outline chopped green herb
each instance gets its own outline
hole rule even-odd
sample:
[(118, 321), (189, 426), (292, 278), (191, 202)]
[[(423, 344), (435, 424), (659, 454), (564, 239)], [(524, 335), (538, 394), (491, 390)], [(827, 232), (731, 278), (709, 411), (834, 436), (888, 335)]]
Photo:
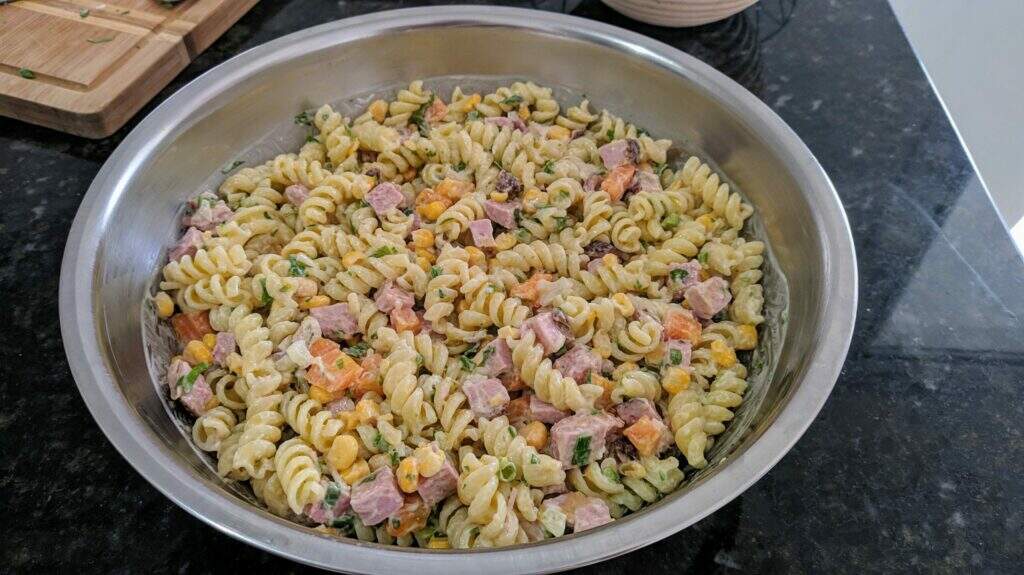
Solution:
[(539, 458), (537, 454), (531, 452), (529, 461), (531, 465), (534, 465), (539, 464)]
[(499, 466), (499, 475), (502, 481), (511, 481), (516, 478), (518, 471), (516, 465), (512, 462), (503, 458)]
[(347, 348), (343, 350), (348, 356), (355, 358), (360, 358), (364, 357), (367, 353), (370, 347), (369, 343), (364, 341)]
[(310, 126), (312, 125), (312, 121), (307, 112), (304, 111), (294, 117), (294, 124), (301, 125)]
[(79, 12), (79, 17), (85, 19), (83, 18), (87, 18), (90, 14), (90, 10), (88, 9), (81, 9)]
[(532, 237), (530, 233), (526, 229), (520, 228), (516, 230), (516, 235), (519, 242), (526, 243), (530, 241)]
[(615, 133), (614, 128), (609, 128), (606, 133), (606, 136), (608, 140), (614, 140), (615, 136)]
[(185, 393), (190, 392), (199, 376), (208, 369), (209, 365), (205, 363), (200, 363), (195, 366), (186, 374), (180, 377), (176, 382), (178, 386), (184, 389)]
[(435, 98), (432, 94), (428, 101), (419, 107), (416, 111), (412, 113), (409, 119), (409, 123), (416, 126), (421, 136), (425, 137), (429, 137), (429, 125), (425, 118), (425, 113), (433, 103)]
[(554, 174), (554, 161), (550, 159), (544, 163), (542, 167), (542, 171), (548, 174)]
[(424, 359), (423, 355), (418, 353), (416, 357), (416, 361), (417, 367), (421, 366), (423, 365), (425, 360)]
[(555, 216), (554, 220), (556, 224), (555, 232), (560, 232), (568, 227), (568, 218), (564, 216)]
[(400, 461), (400, 457), (396, 450), (392, 449), (387, 452), (391, 465), (395, 466), (399, 465)]
[(481, 115), (477, 110), (473, 110), (468, 113), (466, 117), (467, 121), (475, 121), (479, 119), (480, 119)]
[(224, 166), (221, 170), (221, 174), (228, 174), (236, 168), (240, 166), (246, 162), (242, 160), (236, 160), (231, 163)]
[(466, 162), (462, 161), (461, 161), (453, 167), (455, 170), (460, 172), (466, 169)]
[(661, 223), (662, 227), (668, 229), (672, 229), (678, 226), (680, 222), (680, 219), (677, 213), (672, 213), (665, 217)]
[(443, 271), (441, 267), (434, 265), (436, 266), (431, 266), (430, 271), (430, 279), (433, 279), (441, 275), (442, 271)]
[(264, 218), (268, 220), (272, 220), (273, 218), (269, 212), (264, 212), (263, 214)]
[(262, 306), (270, 305), (273, 301), (273, 297), (269, 293), (267, 289), (265, 277), (260, 279), (261, 291), (261, 302)]
[(499, 170), (501, 170), (504, 168), (503, 167), (499, 162), (498, 160), (493, 160), (492, 162), (492, 166)]
[(398, 253), (397, 247), (389, 246), (382, 246), (370, 254), (370, 257), (378, 258), (390, 255), (394, 255)]
[(27, 79), (35, 79), (35, 74), (32, 70), (25, 68), (21, 68), (17, 71), (21, 77)]
[(590, 453), (591, 436), (585, 435), (577, 438), (573, 449), (573, 453), (571, 461), (573, 465), (580, 466), (584, 465), (589, 462)]
[(495, 350), (495, 346), (492, 345), (485, 348), (482, 353), (481, 358), (479, 365), (483, 365), (486, 364), (490, 357), (494, 354)]
[(708, 252), (706, 251), (702, 251), (698, 256), (698, 260), (702, 265), (706, 265), (708, 260)]
[(308, 143), (318, 143), (318, 141), (316, 137), (312, 135), (308, 135), (306, 138), (305, 142)]
[(609, 480), (616, 483), (620, 483), (621, 482), (619, 474), (616, 469), (611, 467), (607, 467), (602, 469), (602, 474)]
[(333, 508), (340, 496), (341, 492), (339, 487), (336, 482), (331, 482), (327, 486), (323, 501), (327, 508)]
[(472, 359), (465, 354), (460, 355), (459, 359), (462, 370), (472, 372), (476, 367), (476, 365)]
[(508, 427), (507, 425), (507, 432), (511, 438), (515, 438), (517, 436), (517, 432), (515, 428), (513, 426), (509, 425)]
[(648, 133), (647, 131), (641, 128), (642, 129), (638, 129), (637, 134), (638, 137), (646, 136)]
[(115, 38), (112, 36), (109, 37), (99, 38), (93, 38), (87, 39), (87, 43), (88, 42), (92, 44), (100, 44), (110, 42)]
[(292, 277), (305, 277), (306, 273), (306, 265), (298, 260), (295, 255), (291, 255), (288, 257), (289, 265), (289, 275)]
[(381, 452), (385, 452), (391, 449), (391, 445), (388, 443), (380, 432), (377, 432), (374, 436), (372, 441), (372, 445), (377, 451)]
[(683, 359), (681, 350), (677, 349), (671, 349), (669, 355), (671, 365), (680, 365)]
[(688, 270), (682, 269), (672, 269), (669, 274), (671, 281), (682, 282), (689, 276)]
[(331, 523), (331, 527), (336, 528), (345, 532), (350, 532), (354, 529), (353, 518), (351, 515), (346, 515), (341, 517), (333, 519)]
[(523, 98), (518, 95), (512, 95), (508, 97), (501, 101), (501, 104), (511, 106), (517, 106), (523, 102)]

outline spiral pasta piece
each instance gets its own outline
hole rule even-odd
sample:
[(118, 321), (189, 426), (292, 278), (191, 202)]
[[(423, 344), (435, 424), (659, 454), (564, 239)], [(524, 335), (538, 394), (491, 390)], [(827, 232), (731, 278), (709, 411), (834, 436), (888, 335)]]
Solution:
[(287, 499), (289, 507), (295, 514), (301, 514), (306, 506), (319, 502), (325, 496), (325, 490), (320, 481), (320, 473), (318, 465), (316, 452), (301, 438), (292, 438), (282, 443), (274, 458), (274, 470)]
[(528, 445), (523, 437), (517, 433), (514, 427), (510, 425), (507, 417), (500, 416), (492, 420), (481, 418), (478, 423), (484, 445), (488, 453), (499, 458), (505, 458), (516, 466), (516, 478), (521, 478), (531, 486), (542, 487), (560, 484), (565, 480), (565, 474), (559, 461), (549, 456), (538, 453), (536, 449)]

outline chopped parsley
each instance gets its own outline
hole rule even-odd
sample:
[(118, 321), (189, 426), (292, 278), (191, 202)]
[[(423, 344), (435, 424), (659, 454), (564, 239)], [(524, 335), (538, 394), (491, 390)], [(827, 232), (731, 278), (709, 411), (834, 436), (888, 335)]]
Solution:
[(542, 171), (548, 174), (554, 174), (554, 160), (549, 159), (542, 165)]
[(439, 276), (442, 272), (442, 268), (439, 266), (434, 265), (436, 266), (431, 266), (430, 271), (430, 279), (433, 279)]
[(307, 143), (318, 143), (318, 141), (316, 137), (312, 135), (308, 135), (305, 141)]
[(506, 430), (509, 435), (511, 438), (515, 438), (517, 436), (517, 432), (515, 428), (513, 426), (509, 425)]
[(481, 116), (480, 112), (477, 111), (477, 110), (473, 110), (468, 113), (466, 117), (467, 121), (472, 121), (479, 120)]
[(331, 523), (331, 527), (339, 529), (345, 532), (350, 532), (354, 529), (353, 518), (351, 515), (346, 515), (341, 517), (333, 519)]
[(328, 508), (333, 508), (339, 499), (341, 492), (339, 486), (334, 482), (330, 482), (327, 487), (323, 502)]
[(464, 354), (459, 356), (459, 360), (462, 370), (472, 372), (476, 368), (476, 364), (468, 355)]
[(453, 167), (455, 170), (460, 172), (466, 169), (466, 162), (462, 161), (461, 161)]
[(429, 137), (429, 125), (425, 118), (425, 112), (434, 103), (434, 97), (432, 94), (428, 101), (419, 107), (416, 111), (412, 113), (409, 119), (409, 123), (416, 126), (421, 136), (425, 137)]
[(532, 237), (529, 231), (523, 228), (519, 228), (516, 232), (516, 236), (518, 240), (523, 243), (526, 243), (530, 241)]
[(568, 218), (565, 216), (555, 216), (554, 219), (556, 226), (555, 231), (560, 232), (568, 227)]
[(306, 273), (306, 265), (298, 260), (293, 254), (288, 257), (289, 265), (289, 275), (292, 277), (305, 277)]
[(27, 79), (35, 79), (36, 77), (35, 73), (31, 70), (26, 68), (21, 68), (17, 71), (21, 77)]
[(683, 359), (681, 350), (677, 349), (671, 349), (669, 355), (671, 365), (680, 365)]
[(389, 246), (382, 246), (370, 254), (370, 257), (378, 258), (390, 255), (394, 255), (398, 253), (397, 247)]
[(385, 452), (391, 449), (391, 445), (386, 441), (381, 433), (377, 432), (373, 437), (372, 444), (375, 449), (380, 452)]
[(90, 13), (90, 9), (81, 9), (79, 12), (79, 17), (84, 19), (84, 18), (88, 17)]
[(578, 437), (574, 445), (571, 463), (576, 466), (581, 466), (586, 464), (589, 460), (591, 451), (590, 447), (592, 436), (586, 435)]
[(265, 277), (260, 279), (261, 289), (261, 303), (263, 307), (269, 305), (273, 302), (273, 298), (267, 290), (266, 281)]
[(708, 260), (708, 252), (706, 251), (702, 251), (698, 256), (698, 260), (702, 265), (706, 265)]
[(312, 125), (312, 121), (307, 112), (304, 111), (294, 117), (294, 124), (301, 125), (310, 126)]
[(495, 346), (492, 345), (487, 347), (483, 350), (479, 364), (482, 365), (486, 364), (490, 357), (494, 354), (495, 350)]
[(513, 95), (508, 97), (501, 101), (501, 104), (511, 106), (517, 106), (523, 102), (523, 98), (518, 95)]
[(614, 128), (609, 128), (606, 133), (606, 136), (609, 141), (614, 140), (615, 136), (615, 133)]
[(539, 464), (539, 458), (537, 454), (533, 453), (530, 454), (529, 462), (532, 466), (533, 465)]
[(669, 274), (671, 281), (682, 282), (689, 276), (689, 271), (684, 269), (672, 269)]
[(602, 468), (602, 474), (609, 480), (615, 483), (620, 483), (621, 481), (619, 474), (614, 468), (610, 467)]
[(668, 229), (672, 229), (678, 226), (680, 222), (680, 219), (677, 213), (672, 213), (667, 216), (663, 219), (661, 223), (662, 227)]
[(228, 174), (236, 168), (240, 166), (246, 162), (242, 160), (236, 160), (231, 163), (226, 165), (221, 170), (221, 174)]
[(110, 42), (115, 38), (112, 36), (109, 37), (99, 38), (90, 38), (86, 41), (93, 44), (100, 44)]
[(186, 393), (190, 392), (199, 376), (208, 369), (209, 365), (205, 363), (199, 363), (186, 374), (180, 377), (177, 381), (177, 386), (181, 387)]
[(369, 343), (365, 341), (361, 342), (343, 350), (348, 356), (355, 358), (361, 358), (367, 355), (367, 353), (370, 347)]

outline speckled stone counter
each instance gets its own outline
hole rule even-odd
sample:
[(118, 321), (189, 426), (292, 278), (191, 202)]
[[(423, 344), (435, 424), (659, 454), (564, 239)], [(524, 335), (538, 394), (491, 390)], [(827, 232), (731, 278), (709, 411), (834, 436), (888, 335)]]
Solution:
[[(1020, 572), (1024, 554), (1024, 267), (886, 2), (765, 1), (728, 21), (686, 31), (660, 29), (628, 20), (596, 2), (584, 2), (573, 13), (639, 31), (698, 56), (745, 84), (778, 112), (808, 144), (834, 180), (850, 218), (858, 252), (861, 301), (855, 337), (844, 371), (820, 416), (790, 453), (751, 489), (699, 524), (649, 547), (588, 569), (597, 573), (768, 572)], [(0, 572), (171, 572), (300, 571), (302, 567), (242, 544), (194, 519), (155, 490), (116, 453), (88, 414), (68, 370), (61, 343), (57, 307), (58, 268), (69, 227), (88, 184), (131, 125), (107, 140), (90, 141), (0, 118), (0, 313)], [(194, 77), (240, 51), (312, 24), (416, 2), (267, 0), (242, 19), (155, 99), (143, 113)]]

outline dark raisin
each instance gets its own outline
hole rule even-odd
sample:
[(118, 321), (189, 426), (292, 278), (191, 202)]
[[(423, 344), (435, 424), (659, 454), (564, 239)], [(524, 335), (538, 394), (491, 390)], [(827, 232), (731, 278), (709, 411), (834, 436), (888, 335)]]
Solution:
[(500, 193), (505, 193), (511, 195), (517, 194), (521, 192), (523, 188), (522, 183), (513, 175), (507, 171), (501, 170), (496, 178), (495, 189)]
[(638, 141), (634, 139), (626, 139), (626, 159), (631, 163), (635, 164), (639, 162), (640, 156), (640, 146)]

